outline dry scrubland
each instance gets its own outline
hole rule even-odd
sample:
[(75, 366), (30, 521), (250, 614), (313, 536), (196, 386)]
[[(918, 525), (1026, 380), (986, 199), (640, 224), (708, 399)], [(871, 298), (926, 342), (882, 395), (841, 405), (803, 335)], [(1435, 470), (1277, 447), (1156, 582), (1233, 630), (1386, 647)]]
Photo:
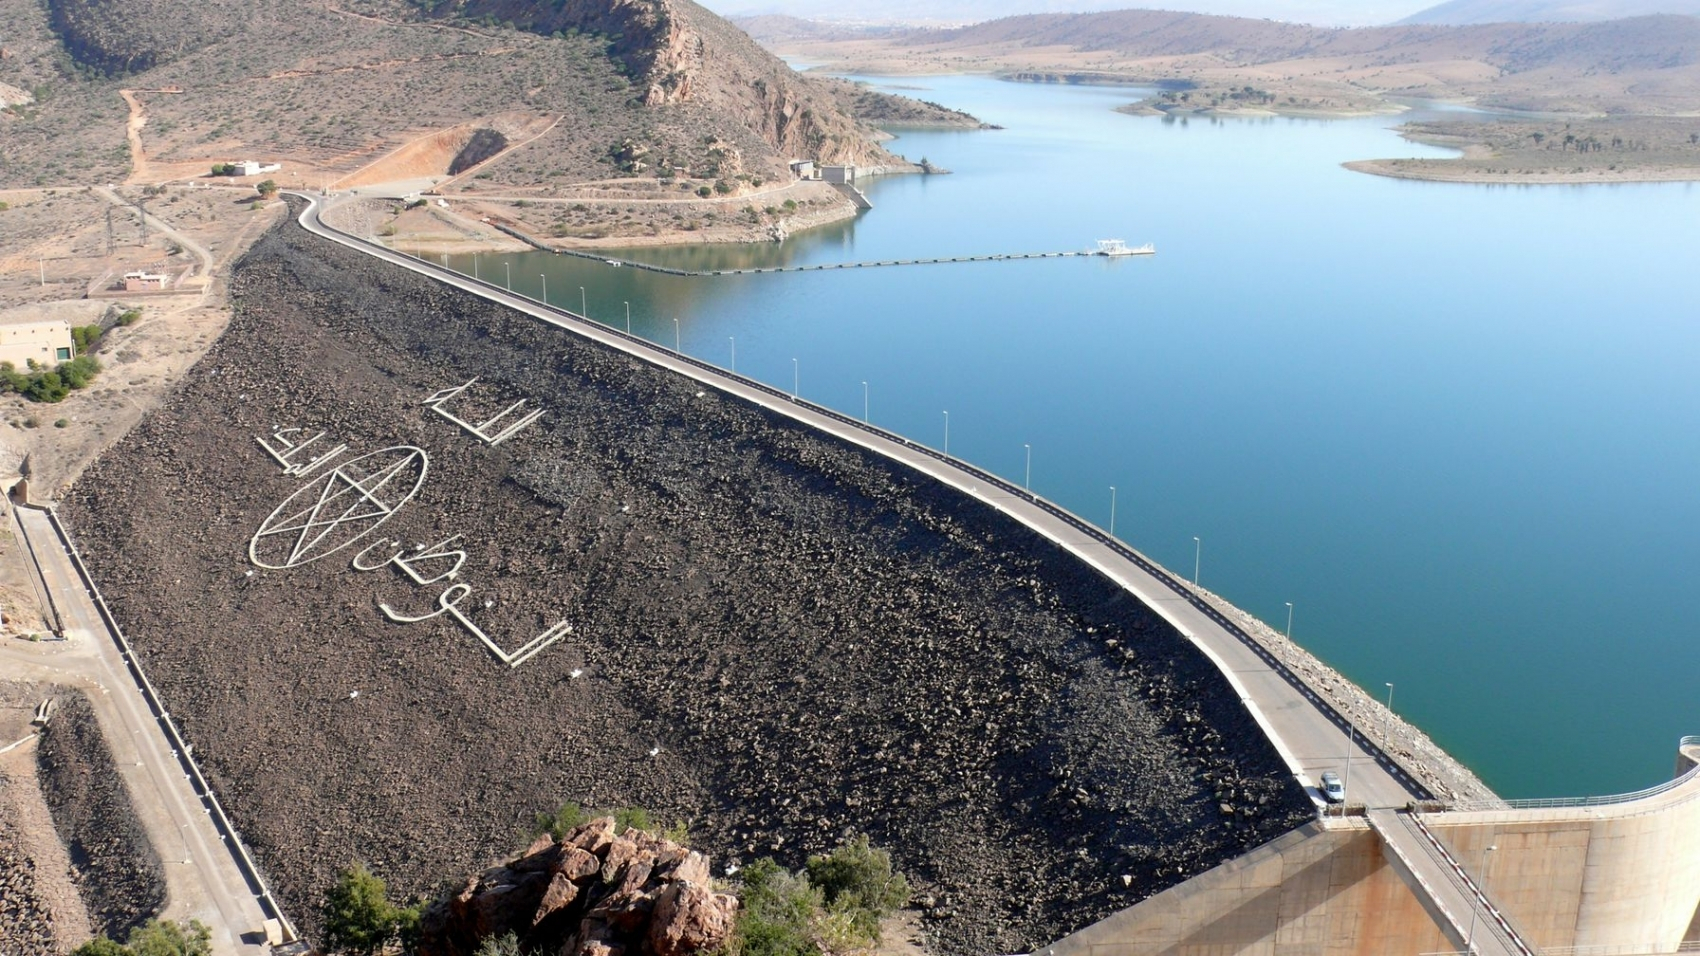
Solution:
[[(1351, 164), (1362, 171), (1416, 178), (1482, 182), (1582, 182), (1700, 178), (1700, 60), (1700, 18), (1659, 16), (1586, 24), (1496, 24), (1462, 27), (1412, 26), (1333, 30), (1269, 21), (1143, 10), (1117, 12), (1013, 17), (956, 29), (905, 30), (844, 28), (770, 16), (739, 21), (768, 47), (840, 70), (870, 73), (990, 72), (1030, 82), (1156, 85), (1164, 91), (1130, 106), (1129, 113), (1340, 115), (1398, 111), (1412, 98), (1464, 101), (1499, 110), (1558, 115), (1531, 116), (1528, 125), (1466, 119), (1405, 128), (1409, 137), (1466, 149), (1461, 160), (1375, 160)], [(1583, 154), (1556, 146), (1568, 132), (1604, 146)], [(1545, 145), (1531, 144), (1528, 134), (1544, 129)]]
[[(363, 858), (404, 893), (425, 893), (523, 843), (533, 814), (569, 798), (596, 805), (638, 804), (691, 823), (692, 841), (725, 863), (772, 853), (793, 865), (857, 829), (890, 848), (918, 886), (928, 929), (941, 953), (1021, 952), (1269, 839), (1310, 817), (1310, 805), (1215, 669), (1154, 614), (1036, 536), (976, 503), (865, 454), (511, 313), (309, 237), (291, 226), (263, 240), (233, 279), (239, 315), (174, 397), (85, 475), (63, 508), (115, 610), (292, 911), (306, 915), (341, 865)], [(248, 537), (299, 482), (283, 477), (253, 441), (279, 423), (323, 427), (361, 452), (412, 441), (432, 454), (429, 480), (384, 532), (411, 543), (464, 535), (470, 616), (509, 648), (565, 618), (574, 634), (512, 672), (446, 618), (405, 626), (382, 620), (377, 600), (420, 615), (437, 597), (390, 572), (352, 573), (346, 553), (291, 570), (247, 573)], [(548, 407), (546, 419), (495, 450), (478, 444), (418, 405), (425, 393), (483, 375), (471, 412), (524, 396)]]
[[(213, 164), (243, 158), (280, 161), (284, 169), (264, 176), (288, 186), (345, 188), (405, 182), (404, 193), (436, 180), (444, 193), (595, 197), (604, 181), (664, 182), (686, 204), (705, 186), (739, 198), (790, 175), (786, 163), (792, 156), (890, 166), (895, 161), (852, 115), (939, 125), (976, 126), (970, 116), (853, 87), (844, 81), (799, 78), (734, 28), (685, 0), (616, 4), (587, 0), (541, 5), (472, 2), (451, 7), (394, 0), (361, 0), (340, 6), (299, 3), (249, 4), (218, 0), (197, 5), (193, 18), (158, 0), (90, 4), (85, 0), (0, 0), (0, 17), (17, 24), (18, 42), (7, 42), (0, 80), (36, 93), (38, 101), (0, 113), (0, 187), (122, 181), (144, 184), (205, 178)], [(592, 231), (627, 232), (622, 219), (591, 202)], [(68, 18), (66, 55), (49, 28), (51, 17)]]
[(1552, 183), (1614, 182), (1700, 179), (1700, 118), (1643, 118), (1612, 120), (1532, 120), (1513, 122), (1410, 123), (1399, 128), (1407, 139), (1463, 150), (1457, 159), (1391, 159), (1348, 163), (1349, 168), (1397, 177), (1475, 182)]
[[(0, 213), (0, 316), (22, 318), (62, 317), (75, 324), (96, 323), (127, 308), (140, 307), (143, 318), (134, 325), (110, 328), (93, 352), (105, 368), (90, 386), (53, 405), (30, 402), (17, 395), (0, 396), (0, 466), (13, 472), (28, 455), (36, 495), (50, 499), (104, 448), (119, 438), (174, 386), (184, 372), (218, 336), (229, 316), (222, 302), (222, 281), (215, 278), (198, 293), (81, 298), (99, 278), (142, 266), (186, 269), (194, 258), (153, 228), (144, 244), (134, 210), (115, 208), (89, 190), (0, 191), (9, 208)], [(221, 268), (279, 215), (281, 202), (255, 208), (251, 191), (171, 188), (150, 198), (139, 187), (120, 188), (121, 198), (146, 200), (148, 213), (197, 238)], [(107, 257), (106, 213), (113, 209), (114, 253)]]

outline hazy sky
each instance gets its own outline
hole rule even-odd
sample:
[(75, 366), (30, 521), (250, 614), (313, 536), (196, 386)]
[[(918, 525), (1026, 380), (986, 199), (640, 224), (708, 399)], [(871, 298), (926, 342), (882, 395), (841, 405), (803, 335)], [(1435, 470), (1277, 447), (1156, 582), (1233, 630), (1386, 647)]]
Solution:
[(919, 5), (910, 0), (859, 0), (850, 4), (825, 0), (697, 0), (706, 7), (724, 15), (751, 13), (788, 13), (800, 16), (871, 19), (913, 16), (920, 11), (935, 19), (982, 20), (1018, 13), (1080, 11), (1145, 7), (1286, 20), (1325, 25), (1363, 25), (1388, 23), (1437, 4), (1441, 0), (1152, 0), (1142, 3), (1137, 0), (935, 0)]

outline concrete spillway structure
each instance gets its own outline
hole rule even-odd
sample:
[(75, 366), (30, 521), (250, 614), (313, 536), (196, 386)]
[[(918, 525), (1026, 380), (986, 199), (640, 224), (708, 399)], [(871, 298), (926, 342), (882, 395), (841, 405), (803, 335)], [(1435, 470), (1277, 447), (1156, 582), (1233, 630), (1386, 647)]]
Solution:
[[(1700, 948), (1700, 738), (1684, 738), (1673, 781), (1636, 794), (1582, 801), (1535, 801), (1493, 810), (1451, 809), (1419, 813), (1420, 825), (1432, 833), (1445, 854), (1412, 854), (1404, 822), (1352, 816), (1319, 820), (1040, 950), (1046, 956), (1405, 956), (1473, 950), (1479, 953), (1538, 953), (1595, 956), (1670, 953)], [(1445, 857), (1462, 872), (1446, 875)], [(1479, 886), (1479, 897), (1459, 888)]]

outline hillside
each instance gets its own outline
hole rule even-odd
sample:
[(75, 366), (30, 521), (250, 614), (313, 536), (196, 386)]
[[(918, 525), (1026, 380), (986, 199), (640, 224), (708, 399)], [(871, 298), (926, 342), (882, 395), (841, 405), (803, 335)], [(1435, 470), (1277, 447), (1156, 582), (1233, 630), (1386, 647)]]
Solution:
[(1420, 26), (1332, 29), (1273, 21), (1148, 10), (1127, 10), (1102, 13), (1010, 17), (953, 29), (915, 30), (885, 36), (808, 36), (801, 30), (769, 19), (747, 24), (776, 50), (828, 62), (833, 69), (905, 73), (943, 69), (1005, 72), (1035, 79), (1112, 78), (1131, 83), (1164, 81), (1203, 88), (1206, 101), (1214, 91), (1254, 90), (1269, 93), (1257, 103), (1329, 111), (1386, 109), (1386, 97), (1470, 99), (1484, 106), (1598, 114), (1682, 114), (1700, 110), (1700, 18), (1661, 15), (1587, 24), (1500, 24), (1462, 27)]
[(463, 2), (352, 0), (339, 5), (287, 0), (262, 5), (213, 0), (185, 8), (158, 0), (0, 0), (0, 14), (14, 29), (0, 58), (0, 84), (38, 95), (0, 115), (0, 187), (123, 180), (154, 182), (204, 175), (213, 163), (255, 156), (284, 164), (278, 181), (322, 187), (365, 169), (358, 181), (449, 175), (496, 156), (479, 171), (499, 184), (535, 186), (680, 170), (708, 180), (781, 175), (793, 155), (877, 165), (894, 162), (850, 111), (845, 92), (794, 73), (739, 31), (689, 0), (467, 0)]
[(1399, 20), (1400, 24), (1427, 24), (1460, 25), (1513, 22), (1589, 22), (1661, 14), (1700, 16), (1700, 0), (1451, 0)]

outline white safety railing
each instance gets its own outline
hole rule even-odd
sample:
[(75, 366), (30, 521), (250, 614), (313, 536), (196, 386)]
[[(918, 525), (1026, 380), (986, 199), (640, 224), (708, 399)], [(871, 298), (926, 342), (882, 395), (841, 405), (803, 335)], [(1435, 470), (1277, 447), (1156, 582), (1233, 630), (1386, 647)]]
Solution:
[[(1448, 809), (1461, 811), (1519, 809), (1581, 808), (1616, 805), (1635, 802), (1666, 793), (1694, 780), (1700, 772), (1700, 763), (1694, 768), (1662, 784), (1629, 793), (1583, 797), (1559, 798), (1518, 799), (1496, 802), (1462, 802), (1451, 805)], [(1700, 736), (1692, 735), (1681, 738), (1678, 749), (1700, 745)]]

